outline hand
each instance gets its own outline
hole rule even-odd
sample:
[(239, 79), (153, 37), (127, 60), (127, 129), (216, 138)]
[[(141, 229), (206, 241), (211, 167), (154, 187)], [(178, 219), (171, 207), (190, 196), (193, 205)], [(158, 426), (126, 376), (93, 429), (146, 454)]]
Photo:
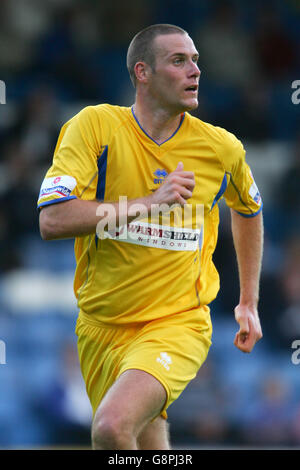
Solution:
[(195, 182), (194, 173), (190, 171), (184, 171), (182, 162), (179, 162), (176, 169), (171, 173), (167, 177), (164, 183), (153, 193), (152, 198), (152, 204), (166, 204), (170, 205), (178, 203), (183, 207), (186, 203), (187, 199), (191, 198), (195, 186)]
[(259, 318), (258, 313), (256, 308), (251, 308), (247, 306), (239, 305), (235, 308), (235, 320), (239, 323), (240, 327), (239, 331), (235, 334), (234, 345), (243, 352), (250, 353), (255, 345), (262, 337), (262, 332)]

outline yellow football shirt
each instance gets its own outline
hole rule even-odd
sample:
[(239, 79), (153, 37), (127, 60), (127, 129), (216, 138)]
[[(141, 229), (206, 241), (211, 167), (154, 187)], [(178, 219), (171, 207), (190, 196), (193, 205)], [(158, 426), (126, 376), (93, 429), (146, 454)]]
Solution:
[(86, 107), (63, 126), (55, 149), (53, 163), (42, 184), (38, 202), (38, 208), (74, 198), (86, 200), (119, 201), (120, 195), (130, 200), (151, 195), (182, 160), (185, 170), (194, 172), (196, 185), (192, 197), (188, 202), (193, 208), (202, 207), (201, 224), (197, 224), (197, 215), (193, 209), (192, 223), (183, 227), (171, 218), (166, 226), (164, 220), (136, 220), (125, 226), (117, 234), (105, 239), (99, 238), (96, 233), (75, 239), (76, 268), (74, 286), (79, 308), (89, 318), (103, 323), (116, 324), (126, 324), (147, 321), (198, 308), (211, 302), (219, 291), (219, 276), (211, 259), (216, 245), (219, 219), (217, 202), (224, 196), (228, 205), (246, 217), (256, 216), (262, 210), (262, 202), (250, 169), (245, 159), (245, 152), (241, 143), (234, 135), (223, 129), (204, 122), (187, 113), (183, 114), (179, 127), (171, 137), (159, 145), (143, 130), (131, 108), (103, 104)]

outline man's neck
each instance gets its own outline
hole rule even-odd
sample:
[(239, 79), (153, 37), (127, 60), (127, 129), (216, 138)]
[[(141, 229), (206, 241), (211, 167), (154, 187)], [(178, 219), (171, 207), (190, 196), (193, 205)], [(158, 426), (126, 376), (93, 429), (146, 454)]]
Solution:
[(133, 110), (136, 117), (139, 123), (145, 132), (158, 144), (162, 143), (169, 139), (175, 132), (178, 128), (182, 118), (182, 113), (172, 114), (162, 109), (154, 109), (149, 106), (144, 106), (140, 104), (138, 100), (133, 106)]

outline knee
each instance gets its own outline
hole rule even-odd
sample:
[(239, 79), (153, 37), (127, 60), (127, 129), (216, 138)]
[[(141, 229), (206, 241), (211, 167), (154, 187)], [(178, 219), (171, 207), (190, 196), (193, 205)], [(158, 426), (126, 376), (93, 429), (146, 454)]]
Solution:
[(95, 417), (92, 428), (92, 443), (93, 449), (98, 449), (117, 450), (129, 448), (128, 447), (133, 438), (130, 428), (124, 421), (122, 417), (116, 416), (114, 414), (104, 413)]

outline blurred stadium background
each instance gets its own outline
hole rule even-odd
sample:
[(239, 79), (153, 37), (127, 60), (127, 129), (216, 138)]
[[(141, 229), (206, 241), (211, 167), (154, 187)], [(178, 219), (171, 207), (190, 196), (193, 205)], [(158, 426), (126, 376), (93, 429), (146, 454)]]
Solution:
[(173, 445), (183, 448), (240, 447), (300, 447), (300, 364), (292, 363), (292, 342), (300, 339), (300, 104), (292, 103), (292, 82), (300, 78), (300, 5), (298, 0), (275, 1), (143, 0), (0, 0), (0, 79), (6, 83), (6, 104), (0, 105), (0, 334), (2, 356), (0, 361), (0, 448), (89, 447), (91, 412), (79, 370), (74, 330), (77, 313), (72, 287), (74, 266), (73, 241), (43, 242), (39, 236), (36, 200), (44, 174), (50, 163), (60, 126), (84, 106), (104, 102), (131, 106), (134, 98), (125, 63), (127, 46), (135, 33), (150, 24), (163, 22), (176, 24), (189, 31), (200, 53), (200, 104), (197, 114), (201, 119), (226, 128), (236, 134), (244, 143), (249, 161), (264, 200), (265, 248), (261, 288), (260, 312), (264, 336), (251, 355), (241, 354), (232, 344), (237, 327), (232, 312), (238, 300), (238, 282), (235, 258), (231, 241), (229, 211), (221, 204), (221, 227), (215, 262), (220, 272), (222, 289), (217, 299), (211, 306), (214, 329), (213, 342), (206, 364), (176, 403), (169, 410)]

